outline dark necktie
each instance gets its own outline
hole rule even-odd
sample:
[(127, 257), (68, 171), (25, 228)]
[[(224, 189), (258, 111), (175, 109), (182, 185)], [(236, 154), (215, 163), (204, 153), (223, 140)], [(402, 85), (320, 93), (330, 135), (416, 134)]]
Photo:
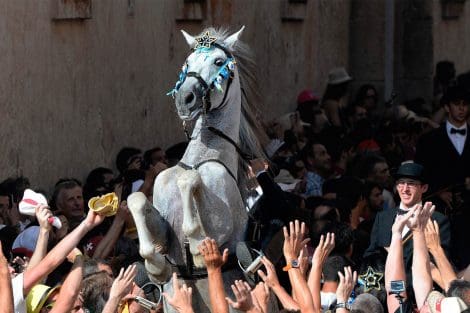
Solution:
[(451, 128), (450, 131), (451, 134), (461, 134), (459, 135), (465, 136), (466, 134), (466, 129), (461, 129)]
[(404, 215), (409, 212), (409, 211), (401, 209), (402, 208), (397, 208), (397, 215)]

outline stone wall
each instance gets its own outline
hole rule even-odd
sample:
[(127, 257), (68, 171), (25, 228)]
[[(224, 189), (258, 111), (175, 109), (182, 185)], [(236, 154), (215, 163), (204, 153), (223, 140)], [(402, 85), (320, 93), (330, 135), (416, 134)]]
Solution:
[(250, 0), (224, 1), (210, 0), (191, 2), (180, 0), (52, 0), (32, 1), (20, 0), (15, 1), (0, 1), (0, 112), (3, 118), (0, 127), (0, 141), (3, 156), (0, 160), (0, 177), (24, 175), (30, 178), (33, 185), (48, 190), (59, 177), (71, 176), (83, 179), (90, 170), (98, 166), (114, 167), (115, 154), (123, 146), (134, 146), (146, 149), (159, 145), (165, 148), (185, 138), (171, 101), (165, 94), (172, 86), (188, 50), (179, 30), (183, 28), (193, 34), (200, 32), (205, 25), (229, 26), (234, 31), (243, 24), (247, 27), (242, 39), (253, 47), (260, 69), (260, 86), (268, 109), (264, 109), (266, 120), (293, 109), (297, 93), (308, 86), (321, 93), (330, 67), (339, 65), (348, 67), (350, 0), (312, 0), (298, 3), (285, 0)]

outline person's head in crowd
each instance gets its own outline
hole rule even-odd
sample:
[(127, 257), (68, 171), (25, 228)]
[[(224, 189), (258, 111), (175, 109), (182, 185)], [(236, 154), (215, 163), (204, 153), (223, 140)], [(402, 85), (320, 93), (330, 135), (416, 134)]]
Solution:
[(114, 278), (114, 275), (113, 270), (110, 265), (108, 261), (102, 259), (86, 258), (83, 267), (83, 277), (85, 278), (93, 275), (99, 272), (102, 272), (107, 274), (110, 278)]
[(466, 90), (460, 86), (451, 86), (446, 91), (441, 99), (441, 103), (444, 107), (448, 115), (447, 118), (450, 124), (456, 127), (461, 127), (465, 125), (467, 120), (470, 102), (470, 92)]
[(144, 164), (147, 168), (150, 165), (154, 166), (158, 163), (160, 162), (166, 164), (168, 164), (168, 160), (165, 152), (162, 148), (158, 147), (154, 147), (154, 148), (148, 150), (144, 152), (143, 158)]
[(88, 175), (86, 179), (85, 184), (83, 187), (83, 192), (86, 202), (91, 198), (97, 196), (105, 194), (113, 191), (112, 183), (114, 178), (114, 174), (112, 170), (108, 168), (103, 167), (99, 167), (92, 170)]
[[(8, 211), (12, 209), (12, 196), (10, 193), (8, 188), (4, 184), (0, 184), (0, 212), (1, 224), (5, 225), (10, 224), (10, 220), (9, 218), (10, 212)], [(15, 225), (11, 225), (9, 226), (13, 226)]]
[(369, 182), (371, 181), (365, 183), (364, 188), (364, 193), (367, 203), (369, 209), (373, 212), (377, 212), (382, 210), (384, 205), (383, 188), (380, 184), (373, 182)]
[(352, 176), (342, 176), (342, 177), (325, 181), (323, 188), (323, 193), (324, 197), (328, 197), (335, 200), (341, 216), (341, 220), (350, 223), (350, 216), (353, 210), (360, 215), (365, 207), (366, 205), (366, 201), (364, 197), (364, 184), (360, 179)]
[(142, 170), (142, 151), (139, 149), (131, 147), (123, 147), (118, 153), (116, 159), (116, 166), (119, 172), (122, 174), (129, 170)]
[(113, 278), (109, 276), (109, 274), (104, 271), (99, 271), (83, 277), (82, 285), (81, 294), (83, 298), (83, 305), (91, 312), (102, 312), (107, 301), (109, 297), (109, 291), (111, 287), (113, 282)]
[(453, 313), (468, 312), (468, 307), (462, 299), (458, 297), (446, 297), (441, 293), (437, 291), (431, 291), (428, 296), (423, 306), (421, 307), (419, 312), (426, 313), (442, 313), (446, 312)]
[(337, 301), (336, 295), (336, 291), (339, 283), (339, 279), (338, 272), (342, 272), (346, 266), (350, 266), (352, 264), (345, 257), (338, 255), (329, 255), (322, 267), (322, 289), (320, 293), (322, 310), (325, 311), (334, 307), (334, 305)]
[(448, 289), (446, 293), (448, 297), (458, 297), (464, 301), (466, 305), (470, 307), (470, 282), (466, 280), (462, 279), (458, 279), (451, 281), (451, 282)]
[(356, 97), (354, 103), (363, 106), (367, 111), (368, 112), (374, 111), (377, 107), (378, 101), (378, 94), (376, 89), (373, 85), (369, 84), (365, 84), (360, 86), (356, 94)]
[(385, 188), (390, 185), (391, 177), (389, 167), (386, 160), (382, 157), (375, 155), (369, 155), (365, 156), (362, 162), (363, 163), (361, 173), (361, 178), (363, 178), (367, 181), (371, 182), (376, 183)]
[(351, 307), (350, 313), (382, 313), (384, 312), (384, 308), (381, 303), (376, 297), (371, 294), (367, 293), (363, 293), (356, 297), (356, 298)]
[(345, 223), (341, 222), (326, 220), (323, 219), (319, 220), (314, 220), (311, 225), (310, 232), (312, 240), (314, 246), (318, 244), (321, 235), (325, 235), (329, 232), (335, 234), (335, 246), (333, 250), (330, 255), (339, 255), (344, 256), (350, 258), (352, 254), (353, 250), (354, 240), (354, 235), (353, 231), (350, 226)]
[(415, 205), (421, 203), (423, 195), (428, 189), (428, 184), (425, 183), (424, 168), (423, 166), (417, 163), (412, 162), (408, 162), (402, 164), (398, 169), (395, 175), (395, 184), (398, 194), (400, 198), (401, 202), (400, 206), (404, 206), (406, 208), (411, 208)]
[(315, 123), (314, 122), (314, 111), (319, 108), (319, 103), (320, 97), (316, 94), (310, 89), (307, 89), (300, 92), (297, 98), (297, 111), (299, 112), (300, 118), (303, 122), (311, 124)]
[(85, 214), (84, 207), (84, 203), (83, 192), (81, 184), (77, 179), (71, 178), (63, 178), (58, 181), (55, 185), (54, 191), (50, 203), (51, 208), (54, 212), (60, 210), (67, 219), (72, 229), (82, 220)]
[(188, 145), (188, 142), (184, 141), (186, 142), (181, 142), (174, 145), (168, 148), (165, 152), (168, 162), (168, 167), (174, 166), (175, 165), (180, 161), (184, 154)]
[(338, 67), (331, 70), (328, 76), (327, 86), (322, 98), (323, 102), (330, 99), (334, 100), (338, 100), (347, 95), (349, 88), (350, 82), (352, 81), (352, 77), (347, 73), (346, 69), (342, 67)]
[(306, 167), (308, 171), (314, 172), (325, 178), (329, 175), (332, 167), (331, 158), (325, 146), (317, 141), (311, 141), (305, 146), (302, 151), (302, 158)]
[(470, 92), (470, 71), (468, 71), (463, 73), (462, 73), (457, 76), (457, 84), (466, 90)]
[(37, 284), (31, 289), (26, 298), (26, 305), (27, 313), (44, 313), (49, 312), (52, 308), (57, 298), (59, 291), (60, 286), (52, 287), (45, 285), (41, 284)]
[(9, 191), (12, 197), (12, 204), (13, 206), (17, 204), (22, 199), (24, 191), (28, 188), (30, 188), (30, 184), (29, 179), (23, 176), (18, 177), (5, 179), (2, 183)]
[(434, 81), (434, 92), (433, 92), (435, 96), (442, 93), (446, 91), (448, 86), (453, 82), (455, 78), (456, 72), (455, 66), (453, 62), (447, 60), (443, 60), (436, 63)]
[(367, 110), (364, 105), (356, 103), (351, 103), (353, 104), (348, 105), (346, 109), (346, 114), (350, 129), (355, 129), (357, 126), (358, 122), (364, 120), (368, 118), (368, 114)]
[(340, 214), (338, 209), (334, 200), (323, 200), (317, 205), (313, 205), (311, 200), (312, 196), (306, 199), (306, 205), (312, 206), (312, 215), (313, 219), (318, 220), (325, 220), (333, 222), (340, 222)]

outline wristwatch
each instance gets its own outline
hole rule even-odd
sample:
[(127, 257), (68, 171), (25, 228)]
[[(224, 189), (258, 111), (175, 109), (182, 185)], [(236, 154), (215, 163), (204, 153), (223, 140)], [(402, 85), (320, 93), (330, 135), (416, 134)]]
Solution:
[(299, 268), (300, 264), (298, 260), (296, 259), (292, 260), (291, 260), (290, 264), (289, 262), (284, 268), (283, 266), (283, 271), (287, 271), (293, 268)]
[(351, 305), (348, 303), (342, 302), (338, 302), (340, 303), (337, 303), (335, 308), (337, 309), (342, 308), (343, 308), (349, 311), (351, 310)]

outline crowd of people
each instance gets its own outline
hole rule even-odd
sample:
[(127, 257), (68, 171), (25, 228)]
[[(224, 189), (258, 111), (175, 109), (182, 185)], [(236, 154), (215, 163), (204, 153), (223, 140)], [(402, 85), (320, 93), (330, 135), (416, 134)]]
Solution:
[[(468, 134), (470, 95), (469, 74), (456, 75), (452, 63), (445, 61), (437, 64), (433, 103), (427, 104), (424, 99), (412, 99), (401, 104), (392, 102), (380, 103), (377, 89), (368, 83), (351, 93), (351, 77), (344, 68), (333, 69), (329, 74), (327, 86), (322, 96), (309, 89), (299, 92), (296, 111), (264, 123), (270, 141), (265, 148), (267, 159), (253, 159), (246, 165), (252, 179), (242, 189), (250, 219), (244, 246), (248, 252), (261, 251), (263, 257), (258, 271), (246, 274), (246, 281), (232, 281), (232, 295), (223, 290), (222, 267), (228, 258), (228, 251), (221, 251), (214, 239), (206, 238), (198, 247), (205, 261), (212, 313), (229, 312), (229, 307), (248, 312), (268, 312), (273, 302), (285, 312), (468, 312), (470, 304), (470, 251), (466, 242), (470, 217), (470, 141)], [(125, 201), (132, 192), (140, 191), (152, 200), (154, 181), (161, 171), (177, 164), (188, 144), (184, 141), (165, 150), (158, 147), (144, 151), (131, 147), (122, 148), (116, 157), (117, 174), (110, 168), (101, 167), (91, 170), (83, 184), (76, 178), (61, 178), (50, 192), (36, 189), (25, 177), (9, 178), (0, 183), (0, 271), (0, 312), (155, 312), (161, 310), (160, 302), (164, 299), (179, 312), (198, 312), (191, 304), (192, 288), (178, 282), (176, 272), (173, 278), (173, 294), (162, 293), (159, 285), (150, 281), (139, 253), (139, 243), (135, 224)], [(119, 198), (119, 209), (115, 216), (107, 218), (86, 207), (90, 198), (115, 191)], [(35, 205), (35, 216), (20, 214), (18, 207), (27, 188), (48, 195), (48, 204)], [(53, 227), (49, 221), (54, 216), (60, 219), (62, 228)], [(246, 263), (255, 262), (256, 254)]]

